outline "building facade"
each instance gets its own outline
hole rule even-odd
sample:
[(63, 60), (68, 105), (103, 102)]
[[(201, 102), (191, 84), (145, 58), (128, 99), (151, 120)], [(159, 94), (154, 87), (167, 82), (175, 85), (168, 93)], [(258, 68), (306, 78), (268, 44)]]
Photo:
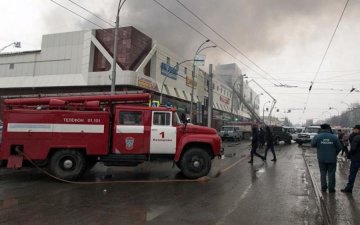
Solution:
[[(209, 89), (213, 91), (213, 125), (217, 128), (234, 117), (246, 120), (251, 118), (234, 94), (234, 88), (232, 84), (236, 76), (241, 76), (241, 70), (234, 64), (216, 66), (212, 89), (208, 87), (209, 81), (209, 74), (195, 66), (195, 80), (192, 79), (192, 62), (184, 59), (133, 27), (124, 27), (119, 29), (119, 40), (116, 70), (117, 75), (115, 83), (117, 92), (129, 92), (145, 90), (152, 93), (154, 101), (161, 99), (163, 103), (170, 102), (182, 112), (190, 116), (191, 86), (194, 81), (194, 116), (196, 122), (205, 125), (207, 120), (207, 109)], [(56, 34), (44, 35), (42, 41), (41, 50), (16, 53), (0, 54), (0, 97), (38, 96), (106, 92), (110, 92), (114, 42), (114, 29), (107, 29), (103, 30), (88, 30)], [(255, 93), (245, 83), (241, 82), (240, 90), (249, 101), (253, 101)], [(225, 68), (230, 66), (229, 74), (233, 76), (231, 82), (223, 76)], [(254, 103), (254, 108), (258, 108), (259, 98)]]

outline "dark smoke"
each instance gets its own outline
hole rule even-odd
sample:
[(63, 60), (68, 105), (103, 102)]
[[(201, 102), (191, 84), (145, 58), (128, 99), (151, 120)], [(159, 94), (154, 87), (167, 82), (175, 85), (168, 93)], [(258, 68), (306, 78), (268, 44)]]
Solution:
[[(302, 41), (306, 42), (323, 36), (321, 24), (326, 24), (330, 26), (326, 32), (331, 32), (335, 26), (339, 15), (346, 1), (332, 0), (227, 0), (222, 1), (216, 0), (180, 0), (187, 6), (236, 46), (244, 53), (251, 58), (267, 57), (280, 52), (292, 39), (297, 38)], [(191, 57), (200, 43), (205, 39), (171, 15), (151, 0), (127, 0), (121, 13), (120, 24), (124, 26), (132, 25), (185, 58)], [(58, 7), (54, 7), (45, 18), (49, 32), (59, 32), (59, 30), (71, 29), (75, 30), (96, 28), (95, 26), (81, 19), (76, 20), (71, 14)], [(202, 32), (212, 40), (234, 54), (238, 55), (234, 50), (189, 14), (175, 1), (158, 0), (163, 4)], [(76, 0), (76, 2), (90, 9), (98, 15), (110, 21), (114, 21), (118, 0), (94, 1)], [(105, 27), (110, 27), (89, 14), (87, 18)], [(217, 50), (217, 54), (211, 57), (213, 61), (227, 55), (221, 51)], [(78, 21), (77, 24), (70, 21)], [(80, 11), (73, 6), (76, 11)], [(325, 35), (330, 36), (330, 33)]]

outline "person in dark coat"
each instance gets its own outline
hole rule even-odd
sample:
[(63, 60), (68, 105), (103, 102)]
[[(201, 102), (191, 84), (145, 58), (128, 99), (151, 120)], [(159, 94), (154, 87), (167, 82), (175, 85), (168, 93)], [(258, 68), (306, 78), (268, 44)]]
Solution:
[[(342, 147), (340, 141), (336, 135), (332, 134), (330, 125), (326, 124), (322, 124), (319, 133), (313, 138), (311, 142), (311, 146), (317, 148), (317, 155), (320, 172), (321, 188), (324, 193), (329, 187), (329, 192), (335, 192), (335, 182), (336, 184), (335, 176), (337, 161), (337, 156), (340, 151)], [(328, 184), (326, 178), (328, 175)]]
[(348, 193), (352, 193), (353, 188), (356, 176), (358, 171), (360, 167), (360, 125), (356, 125), (353, 129), (353, 134), (351, 138), (350, 146), (350, 150), (348, 153), (347, 157), (351, 160), (350, 169), (350, 173), (348, 178), (348, 182), (345, 188), (340, 190), (343, 192)]
[(264, 161), (265, 161), (265, 157), (260, 155), (256, 151), (259, 145), (258, 131), (257, 127), (253, 127), (252, 130), (252, 135), (251, 152), (251, 160), (247, 162), (249, 163), (253, 163), (253, 159), (254, 155), (258, 156), (260, 158)]
[(344, 132), (344, 134), (341, 141), (342, 141), (343, 145), (342, 152), (341, 150), (341, 154), (342, 156), (345, 152), (345, 156), (349, 155), (348, 154), (349, 137), (349, 136), (348, 132)]
[(259, 135), (259, 149), (262, 149), (264, 147), (265, 141), (265, 133), (263, 129), (264, 128), (260, 128)]
[(274, 144), (273, 135), (271, 131), (269, 126), (266, 126), (265, 139), (266, 143), (265, 156), (265, 161), (267, 157), (267, 153), (269, 149), (270, 149), (273, 155), (273, 159), (270, 161), (275, 161), (277, 160), (276, 155), (274, 149)]

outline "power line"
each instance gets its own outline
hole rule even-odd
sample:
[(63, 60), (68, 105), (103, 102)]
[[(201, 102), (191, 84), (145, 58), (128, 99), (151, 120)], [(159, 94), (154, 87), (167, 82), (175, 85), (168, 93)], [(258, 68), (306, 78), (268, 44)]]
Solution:
[[(343, 10), (337, 24), (335, 29), (332, 35), (328, 45), (325, 52), (323, 56), (320, 64), (318, 68), (314, 78), (312, 82), (312, 85), (313, 85), (318, 75), (322, 65), (324, 61), (328, 51), (332, 43), (334, 37), (336, 33), (340, 23), (343, 17), (345, 11), (347, 7), (349, 0), (347, 0)], [(311, 88), (313, 87), (311, 86), (309, 91), (311, 91)]]
[(204, 24), (207, 27), (216, 34), (239, 53), (254, 65), (260, 70), (277, 82), (281, 85), (283, 85), (282, 83), (275, 78), (270, 74), (263, 69), (252, 60), (249, 57), (233, 44), (230, 42), (222, 35), (209, 25), (201, 18), (197, 15), (185, 5), (181, 2), (178, 0), (176, 0), (177, 2), (191, 14)]
[(59, 6), (76, 15), (92, 24), (102, 29), (104, 29), (104, 28), (97, 24), (84, 17), (70, 9), (57, 2), (53, 0), (50, 0), (50, 1)]
[(68, 0), (68, 1), (84, 10), (97, 18), (107, 24), (111, 26), (112, 27), (115, 25), (113, 24), (108, 21), (107, 21), (104, 19), (96, 15), (96, 14), (89, 10), (77, 3), (71, 0)]
[(323, 56), (320, 64), (315, 75), (314, 79), (313, 79), (309, 88), (309, 90), (306, 102), (305, 103), (304, 109), (303, 113), (304, 113), (306, 109), (312, 88), (316, 79), (318, 75), (322, 65), (324, 61), (328, 51), (332, 43), (334, 37), (336, 33), (340, 23), (343, 17), (345, 11), (349, 2), (349, 0), (346, 1), (346, 2), (343, 10), (337, 24), (333, 33), (330, 40), (325, 52)]
[[(193, 26), (178, 16), (170, 10), (167, 8), (162, 4), (156, 0), (153, 0), (153, 1), (165, 10), (174, 16), (185, 24), (189, 27), (194, 31), (203, 37), (210, 40), (210, 38), (209, 38), (205, 35), (199, 31)], [(218, 48), (225, 52), (233, 58), (252, 71), (257, 74), (263, 77), (265, 77), (261, 74), (260, 74), (256, 71), (250, 67), (242, 61), (236, 57), (228, 51), (213, 41), (212, 41)], [(268, 79), (267, 80), (274, 85), (276, 84)]]

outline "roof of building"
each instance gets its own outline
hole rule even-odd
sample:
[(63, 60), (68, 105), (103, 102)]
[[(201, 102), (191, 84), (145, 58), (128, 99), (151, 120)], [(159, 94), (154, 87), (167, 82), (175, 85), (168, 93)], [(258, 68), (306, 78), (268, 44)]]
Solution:
[(12, 52), (0, 53), (0, 57), (3, 56), (9, 56), (14, 55), (27, 54), (38, 53), (42, 51), (40, 50), (30, 50), (26, 51)]

